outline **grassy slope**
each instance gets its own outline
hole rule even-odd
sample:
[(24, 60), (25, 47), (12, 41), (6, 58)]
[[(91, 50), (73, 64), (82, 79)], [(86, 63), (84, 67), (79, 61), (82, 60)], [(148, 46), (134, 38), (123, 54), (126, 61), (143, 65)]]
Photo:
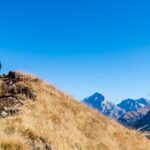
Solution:
[(76, 101), (71, 97), (66, 95), (58, 90), (52, 86), (32, 76), (21, 74), (23, 73), (17, 73), (18, 77), (24, 79), (15, 85), (27, 86), (31, 88), (33, 92), (36, 96), (36, 101), (27, 101), (20, 112), (20, 113), (14, 116), (3, 119), (0, 119), (0, 148), (3, 149), (13, 150), (20, 149), (26, 150), (29, 149), (33, 149), (32, 143), (32, 139), (37, 137), (41, 137), (51, 144), (55, 146), (56, 150), (148, 150), (150, 146), (150, 141), (145, 138), (142, 134), (135, 131), (132, 131), (105, 117), (97, 112), (86, 106)]

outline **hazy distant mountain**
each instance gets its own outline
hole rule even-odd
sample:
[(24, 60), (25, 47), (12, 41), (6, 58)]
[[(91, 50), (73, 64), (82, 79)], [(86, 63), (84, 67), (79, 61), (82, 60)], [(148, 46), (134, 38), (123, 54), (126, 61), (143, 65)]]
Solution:
[(148, 105), (148, 106), (140, 108), (138, 111), (133, 111), (125, 113), (123, 116), (118, 119), (118, 121), (122, 124), (126, 125), (127, 126), (131, 126), (132, 125), (137, 121), (144, 117), (150, 109), (150, 105)]
[(131, 126), (136, 122), (141, 119), (146, 115), (149, 110), (150, 112), (150, 101), (146, 99), (142, 98), (136, 100), (132, 99), (128, 99), (124, 100), (120, 103), (117, 105), (114, 104), (106, 100), (104, 96), (101, 94), (97, 92), (92, 95), (84, 99), (82, 102), (90, 106), (95, 109), (96, 109), (103, 114), (107, 116), (116, 120), (122, 124), (127, 126)]
[(102, 110), (103, 106), (103, 101), (104, 103), (105, 98), (102, 94), (95, 92), (97, 93), (95, 93), (92, 95), (84, 99), (83, 102), (91, 106), (95, 109)]
[(90, 106), (95, 109), (97, 109), (97, 110), (105, 115), (117, 120), (117, 119), (121, 117), (125, 112), (124, 110), (118, 107), (114, 104), (105, 100), (105, 97), (101, 94), (97, 92), (92, 95), (84, 99), (82, 102)]
[(140, 99), (135, 100), (138, 102), (139, 102), (139, 103), (144, 105), (145, 106), (150, 105), (150, 100), (148, 100), (144, 98), (140, 98)]
[(135, 124), (131, 127), (135, 127), (134, 128), (139, 130), (142, 131), (146, 132), (150, 132), (150, 109), (147, 114), (141, 119), (134, 123)]
[(128, 99), (124, 100), (120, 103), (117, 105), (119, 107), (123, 109), (127, 112), (138, 111), (139, 109), (147, 106), (150, 105), (150, 101), (143, 98), (135, 100), (133, 99)]

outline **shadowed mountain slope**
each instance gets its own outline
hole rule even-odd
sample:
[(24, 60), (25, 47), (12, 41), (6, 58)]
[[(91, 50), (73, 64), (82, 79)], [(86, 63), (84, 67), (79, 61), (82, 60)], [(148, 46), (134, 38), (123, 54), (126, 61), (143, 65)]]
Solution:
[(150, 133), (150, 111), (148, 111), (148, 113), (141, 119), (134, 123), (133, 127), (136, 129), (141, 130), (139, 131)]
[(0, 76), (0, 112), (1, 116), (0, 123), (0, 149), (5, 150), (146, 150), (150, 147), (150, 143), (148, 139), (142, 134), (138, 132), (130, 130), (124, 127), (112, 120), (102, 115), (97, 111), (93, 110), (87, 106), (77, 101), (73, 98), (59, 91), (59, 90), (45, 82), (33, 76), (17, 72), (11, 72), (7, 75)]
[(120, 117), (118, 121), (122, 124), (127, 126), (131, 126), (132, 125), (137, 121), (144, 117), (147, 113), (149, 110), (150, 112), (150, 105), (143, 107), (136, 111), (133, 111), (125, 113), (122, 117)]

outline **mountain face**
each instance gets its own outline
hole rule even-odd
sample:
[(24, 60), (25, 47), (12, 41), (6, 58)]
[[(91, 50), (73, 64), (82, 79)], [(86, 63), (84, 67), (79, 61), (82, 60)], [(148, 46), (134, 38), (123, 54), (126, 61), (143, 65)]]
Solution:
[(127, 112), (136, 111), (142, 107), (142, 105), (138, 102), (132, 99), (125, 99), (127, 100), (123, 100), (121, 103), (120, 102), (117, 106), (123, 109)]
[(142, 108), (147, 106), (150, 105), (150, 102), (147, 100), (143, 98), (135, 100), (133, 99), (128, 99), (124, 100), (120, 103), (117, 105), (119, 107), (123, 109), (127, 112), (137, 111)]
[(134, 123), (144, 117), (146, 114), (150, 109), (150, 101), (146, 99), (142, 98), (140, 99), (135, 100), (133, 99), (128, 99), (124, 100), (120, 103), (117, 106), (125, 110), (127, 112), (117, 120), (119, 121), (119, 122), (124, 125), (129, 126), (133, 125)]
[(97, 93), (95, 93), (92, 95), (84, 99), (83, 102), (91, 106), (92, 108), (96, 109), (100, 110), (99, 111), (103, 109), (103, 103), (105, 99), (105, 98), (102, 94), (95, 92)]
[[(7, 75), (0, 76), (0, 145), (0, 149), (3, 150), (80, 150), (123, 150), (127, 149), (134, 150), (147, 150), (148, 147), (150, 147), (150, 142), (145, 136), (138, 132), (129, 130), (129, 129), (106, 117), (95, 111), (86, 105), (63, 93), (53, 86), (47, 83), (36, 77), (22, 73), (18, 72), (12, 72)], [(104, 102), (105, 100), (100, 99)]]
[(142, 98), (136, 100), (132, 99), (128, 99), (124, 100), (120, 103), (117, 106), (110, 102), (106, 101), (104, 96), (101, 94), (96, 92), (92, 95), (84, 99), (83, 102), (84, 103), (95, 109), (96, 109), (103, 114), (118, 121), (120, 123), (126, 126), (130, 126), (134, 124), (137, 121), (144, 117), (146, 114), (150, 109), (150, 101), (146, 99)]
[(98, 93), (96, 93), (84, 99), (82, 102), (90, 106), (95, 109), (96, 109), (103, 114), (107, 116), (117, 120), (117, 119), (121, 117), (125, 112), (124, 110), (118, 107), (112, 103), (105, 100), (105, 98), (102, 94)]
[(150, 101), (146, 99), (142, 98), (140, 99), (135, 100), (133, 99), (128, 99), (124, 100), (120, 103), (117, 106), (125, 110), (126, 112), (125, 114), (118, 119), (118, 121), (122, 124), (126, 126), (131, 126), (137, 121), (143, 118), (150, 109)]
[(144, 117), (150, 109), (150, 106), (149, 105), (141, 108), (137, 111), (133, 111), (125, 113), (125, 114), (118, 119), (118, 121), (122, 124), (126, 126), (131, 126), (137, 121)]
[(148, 100), (144, 98), (141, 98), (136, 100), (138, 102), (140, 102), (138, 103), (145, 105), (143, 106), (147, 106), (150, 105), (150, 100)]
[(141, 119), (135, 122), (132, 126), (134, 128), (144, 132), (150, 132), (150, 109), (147, 114)]

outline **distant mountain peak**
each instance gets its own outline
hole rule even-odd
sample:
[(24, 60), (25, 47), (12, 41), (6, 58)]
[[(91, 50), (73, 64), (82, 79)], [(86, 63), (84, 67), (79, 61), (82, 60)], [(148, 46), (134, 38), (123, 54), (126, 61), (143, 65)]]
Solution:
[(95, 97), (96, 99), (100, 98), (104, 100), (105, 98), (101, 93), (97, 92), (96, 92), (91, 96), (89, 97)]
[(136, 99), (131, 99), (129, 98), (122, 101), (122, 102), (117, 105), (119, 107), (123, 109), (127, 112), (136, 111), (138, 111), (140, 108), (145, 107), (149, 105), (150, 105), (150, 101), (144, 98), (140, 98), (135, 100)]
[(141, 108), (146, 106), (149, 105), (150, 105), (150, 101), (146, 100), (147, 99), (141, 98), (136, 100), (128, 98), (128, 99), (123, 100), (122, 102), (117, 105), (119, 107), (125, 110), (126, 112), (137, 111)]
[(90, 101), (96, 102), (100, 102), (105, 100), (105, 97), (101, 94), (97, 92), (94, 93), (94, 94), (84, 99), (85, 101), (89, 101), (92, 102)]
[(84, 99), (82, 102), (90, 106), (95, 109), (97, 109), (97, 110), (105, 115), (115, 119), (117, 119), (125, 113), (125, 111), (118, 107), (114, 104), (106, 100), (104, 96), (101, 94), (97, 92), (92, 95)]
[(140, 98), (140, 99), (135, 100), (141, 104), (146, 105), (144, 106), (149, 105), (150, 105), (150, 100), (144, 98)]

